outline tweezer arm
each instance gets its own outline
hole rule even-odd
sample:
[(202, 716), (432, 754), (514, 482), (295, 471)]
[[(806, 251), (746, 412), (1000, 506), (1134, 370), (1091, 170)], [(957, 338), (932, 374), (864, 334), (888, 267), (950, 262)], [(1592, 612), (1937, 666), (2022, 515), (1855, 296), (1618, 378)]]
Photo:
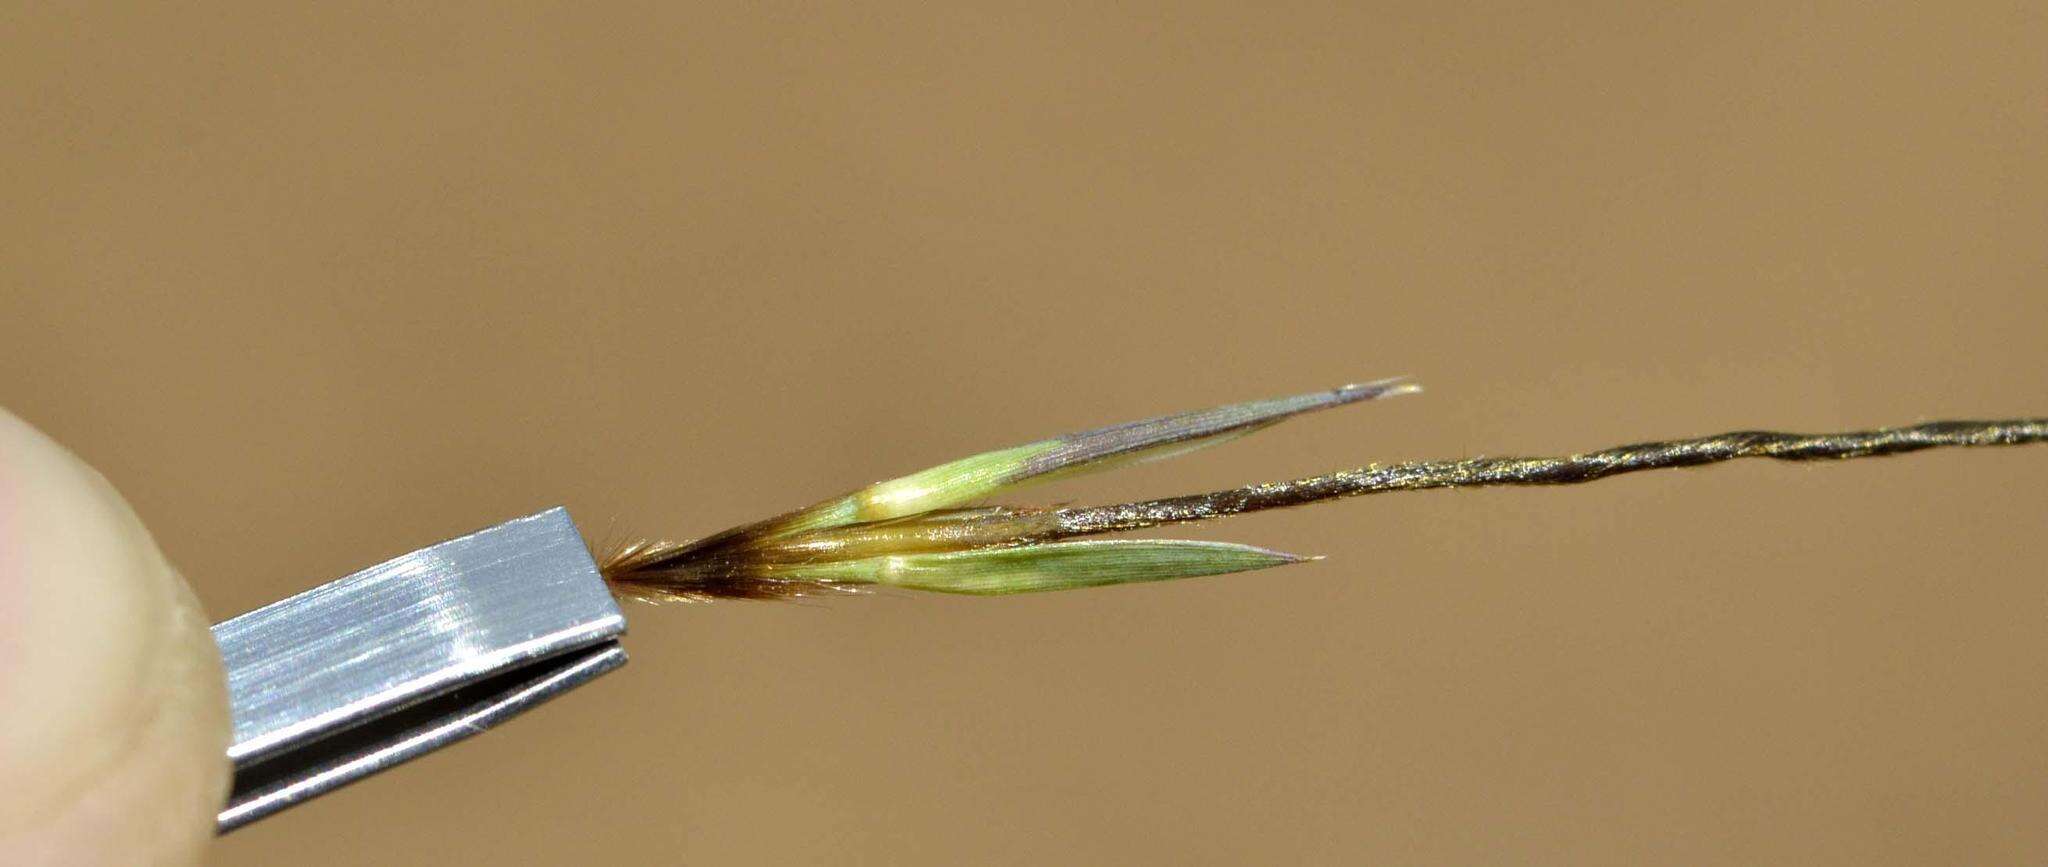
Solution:
[(626, 656), (617, 644), (625, 622), (566, 510), (555, 508), (421, 549), (212, 627), (227, 669), (234, 730), (228, 756), (235, 766), (235, 788), (217, 821), (221, 833), (459, 740), (624, 664)]

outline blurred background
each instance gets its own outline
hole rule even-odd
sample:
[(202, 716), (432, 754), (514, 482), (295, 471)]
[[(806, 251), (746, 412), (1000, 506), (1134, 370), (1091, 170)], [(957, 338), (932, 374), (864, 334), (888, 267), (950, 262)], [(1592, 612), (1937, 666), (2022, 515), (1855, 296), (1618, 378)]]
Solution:
[[(1399, 373), (1417, 376), (1428, 394), (1314, 417), (1214, 452), (1031, 492), (1077, 504), (1180, 493), (1380, 461), (1573, 450), (1755, 426), (1816, 430), (2048, 412), (2048, 13), (2030, 2), (1873, 9), (1861, 4), (872, 4), (848, 8), (694, 4), (340, 4), (298, 9), (234, 2), (189, 9), (11, 4), (0, 62), (0, 400), (109, 474), (220, 619), (450, 535), (561, 502), (596, 540), (702, 534), (943, 460), (1071, 429)], [(504, 729), (233, 834), (215, 850), (218, 865), (407, 863), (1004, 864), (1085, 863), (2039, 863), (2048, 857), (2046, 450), (1944, 452), (1820, 467), (1748, 463), (1560, 489), (1408, 494), (1245, 518), (1181, 533), (1328, 555), (1326, 561), (1259, 574), (1001, 600), (913, 596), (629, 609), (631, 666)]]

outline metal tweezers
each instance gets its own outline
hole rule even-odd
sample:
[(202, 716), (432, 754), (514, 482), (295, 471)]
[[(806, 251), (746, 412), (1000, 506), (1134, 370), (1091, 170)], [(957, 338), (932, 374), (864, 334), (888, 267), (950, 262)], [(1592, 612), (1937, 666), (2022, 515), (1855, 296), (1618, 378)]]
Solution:
[(566, 510), (555, 508), (426, 547), (216, 625), (211, 629), (225, 661), (232, 710), (234, 783), (229, 800), (216, 819), (220, 834), (473, 735), (625, 664), (623, 617)]

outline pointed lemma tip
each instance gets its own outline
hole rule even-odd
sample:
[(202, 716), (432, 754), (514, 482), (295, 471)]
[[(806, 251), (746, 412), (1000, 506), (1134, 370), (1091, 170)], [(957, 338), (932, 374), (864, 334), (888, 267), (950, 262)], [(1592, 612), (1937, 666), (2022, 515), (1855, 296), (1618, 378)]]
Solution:
[(1321, 555), (1304, 555), (1253, 545), (1231, 542), (1184, 542), (1183, 544), (1194, 546), (1214, 547), (1219, 550), (1232, 550), (1252, 557), (1263, 562), (1249, 568), (1268, 568), (1289, 565), (1307, 561), (1321, 559)]
[(1306, 562), (1318, 561), (1324, 559), (1324, 555), (1304, 555), (1270, 549), (1260, 549), (1262, 553), (1270, 557), (1275, 561), (1274, 565), (1289, 565)]
[(1348, 383), (1335, 390), (1343, 397), (1353, 399), (1365, 399), (1396, 396), (1419, 393), (1424, 390), (1420, 384), (1410, 381), (1408, 376), (1404, 375), (1363, 382)]

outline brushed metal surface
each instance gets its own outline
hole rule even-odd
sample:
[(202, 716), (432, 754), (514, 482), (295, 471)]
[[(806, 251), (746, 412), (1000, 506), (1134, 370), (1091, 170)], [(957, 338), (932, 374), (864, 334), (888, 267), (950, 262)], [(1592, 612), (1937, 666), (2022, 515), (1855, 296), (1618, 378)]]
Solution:
[(293, 755), (259, 763), (238, 773), (227, 803), (217, 815), (217, 833), (225, 833), (368, 776), (475, 735), (625, 664), (627, 652), (610, 640), (450, 694), (452, 702), (429, 701), (384, 720), (374, 722), (313, 745), (304, 755)]
[[(618, 638), (625, 621), (566, 510), (554, 508), (420, 549), (214, 626), (212, 631), (226, 663), (234, 734), (227, 754), (240, 773), (260, 763), (273, 773), (292, 753), (462, 687), (532, 667), (535, 663)], [(434, 748), (430, 745), (352, 774), (350, 780)], [(603, 668), (545, 694), (551, 695), (609, 668)], [(494, 720), (538, 702), (522, 701)], [(478, 699), (486, 706), (500, 697)]]

